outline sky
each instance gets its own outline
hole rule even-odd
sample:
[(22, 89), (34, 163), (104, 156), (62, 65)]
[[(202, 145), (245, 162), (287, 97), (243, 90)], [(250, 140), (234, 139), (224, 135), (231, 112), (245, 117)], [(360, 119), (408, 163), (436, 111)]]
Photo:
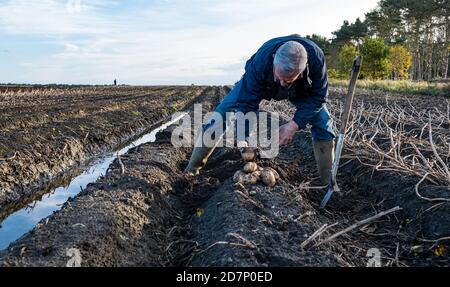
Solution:
[(46, 84), (50, 83), (73, 84), (111, 84), (115, 78), (119, 84), (144, 85), (165, 85), (196, 84), (219, 85), (233, 84), (242, 75), (245, 62), (263, 43), (272, 38), (296, 33), (302, 35), (318, 34), (330, 38), (345, 20), (352, 22), (358, 17), (364, 20), (364, 14), (375, 8), (378, 0), (246, 0), (184, 0), (129, 0), (125, 1), (107, 0), (0, 0), (0, 83), (23, 83)]

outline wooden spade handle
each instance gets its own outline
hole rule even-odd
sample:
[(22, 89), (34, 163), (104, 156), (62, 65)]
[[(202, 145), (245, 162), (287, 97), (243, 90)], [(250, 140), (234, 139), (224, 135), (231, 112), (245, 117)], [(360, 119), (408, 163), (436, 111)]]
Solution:
[(349, 118), (352, 104), (356, 86), (356, 82), (359, 75), (360, 70), (362, 61), (362, 56), (358, 56), (354, 61), (353, 63), (350, 82), (349, 85), (348, 92), (346, 96), (345, 103), (344, 111), (342, 117), (340, 129), (340, 133), (345, 134), (347, 127), (347, 125)]

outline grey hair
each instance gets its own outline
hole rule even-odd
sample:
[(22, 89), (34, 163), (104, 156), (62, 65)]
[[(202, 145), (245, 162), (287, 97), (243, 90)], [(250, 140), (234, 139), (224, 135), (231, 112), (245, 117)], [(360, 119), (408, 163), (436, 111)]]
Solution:
[(295, 41), (288, 41), (278, 48), (275, 54), (273, 62), (274, 66), (280, 67), (281, 72), (285, 75), (291, 75), (303, 72), (306, 67), (307, 59), (307, 52), (303, 45)]

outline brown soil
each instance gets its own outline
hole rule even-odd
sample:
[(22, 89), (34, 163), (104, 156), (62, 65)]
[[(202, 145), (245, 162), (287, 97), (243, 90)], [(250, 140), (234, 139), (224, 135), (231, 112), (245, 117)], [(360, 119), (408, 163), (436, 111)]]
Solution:
[[(156, 142), (134, 148), (122, 158), (125, 168), (123, 175), (117, 160), (109, 173), (66, 204), (60, 211), (44, 220), (31, 232), (12, 244), (8, 249), (0, 253), (0, 266), (65, 266), (68, 261), (67, 250), (75, 247), (81, 252), (82, 266), (367, 266), (367, 250), (377, 247), (381, 253), (382, 264), (389, 266), (450, 266), (448, 251), (436, 254), (437, 243), (420, 241), (421, 238), (436, 238), (447, 236), (450, 229), (449, 203), (425, 211), (434, 204), (422, 201), (414, 195), (415, 178), (393, 172), (373, 170), (355, 161), (350, 161), (340, 169), (339, 182), (342, 192), (334, 195), (326, 210), (317, 209), (324, 191), (304, 187), (318, 185), (309, 133), (298, 132), (293, 144), (283, 148), (276, 159), (258, 161), (259, 165), (274, 167), (282, 177), (274, 188), (258, 184), (239, 191), (231, 180), (233, 173), (244, 165), (236, 149), (223, 149), (216, 152), (201, 175), (195, 178), (186, 177), (182, 172), (187, 163), (191, 150), (186, 148), (173, 148), (170, 142), (170, 130), (159, 134)], [(327, 243), (315, 246), (326, 238), (352, 224), (398, 204), (403, 209), (350, 232)], [(324, 224), (336, 224), (304, 248), (300, 248), (301, 244)], [(205, 99), (204, 111), (211, 110), (225, 91), (220, 89), (209, 99)], [(257, 192), (252, 198), (248, 193), (251, 189)], [(444, 241), (439, 246), (446, 246)]]
[(212, 88), (188, 86), (170, 87), (91, 87), (53, 88), (47, 87), (29, 88), (4, 88), (0, 96), (0, 219), (34, 199), (35, 195), (45, 193), (50, 187), (46, 185), (55, 180), (65, 178), (69, 170), (78, 168), (94, 157), (106, 151), (111, 151), (137, 136), (161, 123), (174, 112), (185, 108), (202, 95), (209, 92)]

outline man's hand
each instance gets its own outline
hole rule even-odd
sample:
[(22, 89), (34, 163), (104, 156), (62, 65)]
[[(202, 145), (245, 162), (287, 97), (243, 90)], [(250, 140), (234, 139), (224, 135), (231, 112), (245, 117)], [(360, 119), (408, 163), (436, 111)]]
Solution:
[(284, 125), (280, 127), (279, 134), (279, 143), (281, 146), (289, 144), (293, 139), (295, 132), (298, 131), (299, 127), (298, 126), (295, 122), (291, 120), (291, 121)]

